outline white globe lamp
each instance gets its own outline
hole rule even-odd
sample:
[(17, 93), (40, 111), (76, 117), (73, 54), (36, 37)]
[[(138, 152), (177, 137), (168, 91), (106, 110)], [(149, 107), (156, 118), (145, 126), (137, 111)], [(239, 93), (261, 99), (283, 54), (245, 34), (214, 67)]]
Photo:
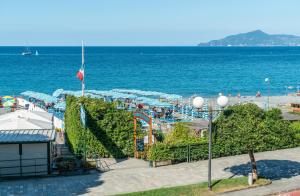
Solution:
[(217, 100), (217, 103), (220, 107), (225, 108), (223, 107), (227, 106), (228, 102), (229, 102), (228, 97), (221, 95), (223, 96), (219, 96)]
[(193, 106), (196, 108), (202, 108), (202, 107), (204, 103), (204, 99), (201, 97), (195, 97), (193, 100)]

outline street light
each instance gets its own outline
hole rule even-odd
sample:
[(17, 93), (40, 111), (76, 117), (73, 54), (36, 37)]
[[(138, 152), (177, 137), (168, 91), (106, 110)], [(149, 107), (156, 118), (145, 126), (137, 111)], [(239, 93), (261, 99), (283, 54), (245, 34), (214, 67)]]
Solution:
[[(211, 168), (212, 150), (212, 128), (213, 112), (217, 112), (221, 110), (214, 110), (212, 104), (209, 104), (208, 109), (209, 110), (201, 110), (201, 112), (208, 112), (209, 116), (209, 144), (208, 149), (209, 147), (209, 151), (208, 160), (209, 158), (208, 167), (208, 189), (211, 190), (212, 190), (211, 179)], [(219, 96), (217, 100), (217, 104), (222, 108), (226, 107), (228, 103), (229, 102), (228, 97), (222, 95), (220, 96)], [(203, 107), (204, 103), (204, 99), (201, 97), (195, 97), (193, 101), (193, 106), (199, 110)]]
[(269, 110), (270, 94), (270, 79), (269, 78), (265, 78), (265, 82), (267, 83), (268, 87), (268, 100), (267, 105), (268, 103), (267, 108)]

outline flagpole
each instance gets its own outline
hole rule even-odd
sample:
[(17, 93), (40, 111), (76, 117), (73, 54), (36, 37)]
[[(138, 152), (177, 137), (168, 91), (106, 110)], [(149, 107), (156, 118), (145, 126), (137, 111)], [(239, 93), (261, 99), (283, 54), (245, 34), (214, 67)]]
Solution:
[(85, 82), (85, 73), (84, 69), (85, 71), (84, 58), (84, 44), (82, 40), (82, 65), (84, 76), (82, 82), (82, 96), (84, 96)]

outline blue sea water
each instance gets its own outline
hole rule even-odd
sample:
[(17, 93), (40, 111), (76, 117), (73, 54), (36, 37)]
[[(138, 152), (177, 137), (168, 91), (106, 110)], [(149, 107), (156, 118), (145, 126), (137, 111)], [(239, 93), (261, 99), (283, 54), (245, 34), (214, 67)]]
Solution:
[[(239, 92), (243, 95), (253, 95), (260, 90), (265, 95), (268, 87), (264, 81), (266, 77), (270, 78), (270, 88), (273, 95), (284, 94), (286, 90), (285, 86), (292, 86), (296, 88), (288, 91), (295, 91), (300, 82), (300, 47), (85, 47), (86, 75), (86, 89), (109, 90), (115, 88), (123, 88), (158, 91), (186, 96), (197, 94), (204, 96), (214, 96), (220, 92), (235, 95)], [(62, 88), (66, 90), (80, 90), (81, 86), (80, 81), (76, 78), (76, 74), (81, 64), (81, 47), (31, 47), (33, 54), (37, 49), (40, 56), (22, 56), (23, 47), (0, 47), (0, 95), (17, 95), (24, 91), (29, 90), (47, 93), (51, 93), (58, 88)]]

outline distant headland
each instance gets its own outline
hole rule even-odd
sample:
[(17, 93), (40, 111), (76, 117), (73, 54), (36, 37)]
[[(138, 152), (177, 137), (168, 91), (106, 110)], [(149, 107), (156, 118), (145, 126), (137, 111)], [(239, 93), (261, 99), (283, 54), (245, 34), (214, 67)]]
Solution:
[(250, 32), (233, 35), (228, 36), (222, 39), (209, 41), (210, 42), (202, 43), (198, 44), (198, 46), (300, 46), (300, 36), (291, 35), (279, 34), (268, 34), (260, 30), (256, 30)]

